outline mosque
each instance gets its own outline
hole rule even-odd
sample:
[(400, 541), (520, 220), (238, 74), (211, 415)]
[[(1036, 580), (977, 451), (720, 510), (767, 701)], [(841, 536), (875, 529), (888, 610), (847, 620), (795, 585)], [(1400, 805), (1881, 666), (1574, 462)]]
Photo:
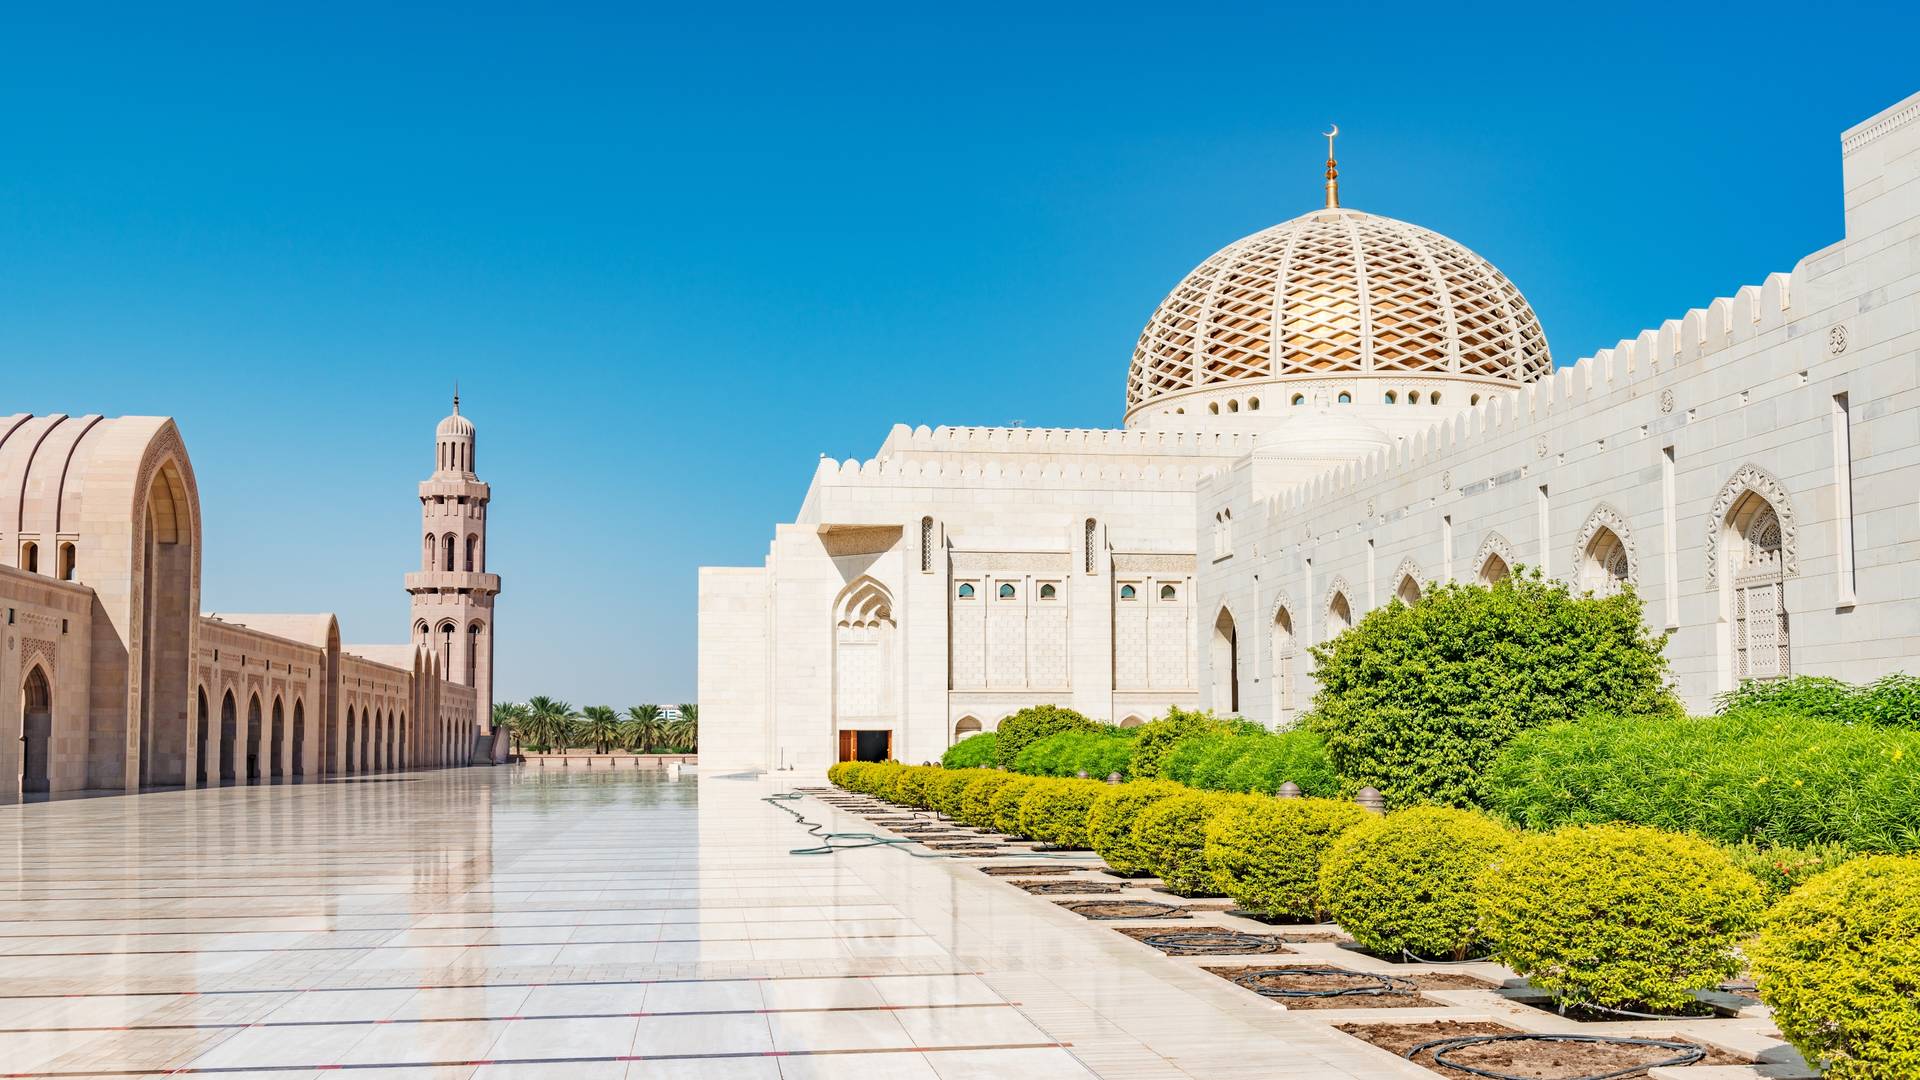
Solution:
[(399, 645), (344, 646), (333, 614), (205, 614), (200, 611), (202, 521), (193, 467), (176, 424), (165, 417), (0, 416), (0, 607), (5, 619), (0, 681), (19, 690), (0, 699), (0, 798), (240, 784), (282, 783), (499, 760), (491, 728), (494, 601), (501, 579), (486, 569), (485, 538), (490, 489), (475, 473), (476, 433), (455, 405), (436, 431), (434, 472), (418, 487), (425, 534), (421, 568), (404, 576), (413, 611), (412, 641)]
[(1523, 565), (1600, 594), (1632, 584), (1651, 630), (1666, 633), (1677, 692), (1697, 711), (1740, 681), (1807, 673), (1860, 681), (1917, 665), (1920, 620), (1920, 94), (1842, 133), (1844, 237), (1794, 266), (1567, 366), (1555, 367), (1545, 331), (1517, 285), (1468, 247), (1425, 228), (1341, 205), (1330, 137), (1325, 206), (1227, 245), (1178, 282), (1144, 326), (1129, 368), (1119, 429), (894, 427), (871, 460), (821, 461), (794, 521), (776, 525), (762, 565), (702, 569), (699, 587), (700, 760), (706, 766), (813, 770), (849, 758), (925, 761), (1028, 704), (1057, 703), (1102, 720), (1134, 725), (1174, 705), (1205, 707), (1284, 727), (1309, 705), (1315, 685), (1306, 646), (1332, 638), (1379, 604), (1415, 599), (1435, 581), (1493, 581)]

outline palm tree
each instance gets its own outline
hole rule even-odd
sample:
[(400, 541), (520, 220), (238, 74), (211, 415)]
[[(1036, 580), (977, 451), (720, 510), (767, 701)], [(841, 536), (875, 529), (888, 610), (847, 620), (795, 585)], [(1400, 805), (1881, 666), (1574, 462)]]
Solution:
[(651, 703), (628, 707), (627, 720), (622, 726), (624, 739), (628, 748), (640, 753), (646, 753), (659, 744), (663, 735), (663, 726), (660, 720), (660, 707)]
[(502, 702), (495, 705), (492, 712), (492, 723), (495, 728), (505, 728), (510, 732), (515, 751), (519, 750), (526, 720), (531, 713), (526, 705), (520, 703)]
[(529, 740), (550, 750), (555, 749), (563, 751), (569, 746), (573, 732), (573, 721), (576, 714), (571, 704), (542, 696), (533, 696), (525, 703), (530, 715), (525, 722)]
[(668, 735), (668, 740), (684, 752), (692, 752), (697, 746), (698, 737), (697, 704), (685, 703), (678, 706), (680, 713), (680, 719), (671, 725)]
[(621, 737), (619, 717), (609, 705), (586, 706), (583, 711), (583, 719), (578, 733), (600, 753), (607, 753)]

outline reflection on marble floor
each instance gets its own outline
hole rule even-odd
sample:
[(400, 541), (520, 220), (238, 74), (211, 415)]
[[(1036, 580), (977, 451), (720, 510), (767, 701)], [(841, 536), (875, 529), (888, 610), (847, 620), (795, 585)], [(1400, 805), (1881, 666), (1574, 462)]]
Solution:
[(372, 782), (181, 791), (0, 809), (0, 1076), (138, 1076), (176, 1072), (297, 1077), (338, 1069), (434, 1079), (505, 1076), (746, 1078), (1199, 1076), (1378, 1076), (1319, 1028), (1297, 1027), (1056, 908), (993, 883), (965, 865), (876, 849), (814, 859), (787, 854), (807, 839), (789, 816), (759, 799), (777, 788), (765, 781), (637, 773), (535, 773), (507, 767), (432, 772)]

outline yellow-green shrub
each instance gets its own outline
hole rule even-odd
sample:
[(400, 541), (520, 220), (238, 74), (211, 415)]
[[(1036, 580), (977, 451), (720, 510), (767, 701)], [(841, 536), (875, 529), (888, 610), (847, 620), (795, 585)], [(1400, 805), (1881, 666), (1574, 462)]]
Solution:
[(1206, 829), (1213, 816), (1232, 803), (1245, 801), (1254, 797), (1190, 791), (1156, 801), (1137, 813), (1133, 829), (1135, 842), (1151, 872), (1160, 878), (1169, 891), (1182, 896), (1213, 895), (1219, 890), (1205, 858)]
[(1856, 859), (1807, 880), (1767, 912), (1761, 933), (1747, 949), (1761, 994), (1782, 1034), (1811, 1062), (1826, 1067), (1834, 1080), (1868, 1080), (1920, 1076), (1920, 856), (1877, 856)]
[(1480, 875), (1514, 841), (1514, 834), (1499, 823), (1476, 812), (1436, 807), (1418, 807), (1363, 821), (1336, 841), (1321, 862), (1321, 895), (1329, 916), (1367, 949), (1398, 961), (1403, 951), (1419, 957), (1459, 960), (1478, 955), (1479, 937), (1475, 884)]
[(1011, 836), (1020, 835), (1020, 809), (1026, 795), (1039, 783), (1039, 779), (1015, 775), (994, 793), (991, 804), (992, 822), (991, 826), (994, 831)]
[(992, 800), (1002, 786), (1018, 778), (1013, 774), (990, 770), (981, 770), (981, 775), (969, 782), (961, 795), (959, 819), (967, 825), (980, 829), (992, 829), (994, 824)]
[(1087, 818), (1092, 805), (1110, 786), (1096, 780), (1058, 779), (1039, 781), (1028, 793), (1020, 806), (1020, 832), (1034, 839), (1064, 848), (1084, 848), (1088, 846)]
[(939, 770), (937, 766), (904, 766), (899, 769), (888, 790), (890, 800), (902, 806), (924, 808), (924, 796), (926, 785)]
[(829, 782), (835, 786), (844, 789), (851, 789), (851, 778), (862, 763), (853, 761), (845, 761), (831, 765), (827, 772)]
[(1322, 856), (1338, 837), (1369, 818), (1368, 812), (1351, 802), (1305, 798), (1287, 799), (1247, 796), (1223, 803), (1205, 826), (1205, 862), (1219, 890), (1232, 897), (1242, 909), (1274, 916), (1317, 919), (1321, 909), (1319, 883)]
[(950, 818), (958, 818), (961, 800), (967, 786), (983, 773), (979, 769), (941, 769), (936, 771), (926, 785), (926, 803), (929, 809)]
[(1694, 837), (1641, 827), (1570, 826), (1549, 834), (1522, 837), (1504, 851), (1477, 879), (1478, 917), (1491, 954), (1561, 1002), (1668, 1011), (1690, 1003), (1693, 991), (1713, 986), (1741, 969), (1734, 948), (1758, 921), (1763, 904), (1761, 886), (1714, 845)]
[(1145, 854), (1134, 839), (1133, 826), (1140, 811), (1160, 800), (1188, 792), (1182, 785), (1162, 781), (1138, 781), (1106, 787), (1089, 808), (1087, 823), (1089, 844), (1115, 874), (1131, 875), (1152, 873)]

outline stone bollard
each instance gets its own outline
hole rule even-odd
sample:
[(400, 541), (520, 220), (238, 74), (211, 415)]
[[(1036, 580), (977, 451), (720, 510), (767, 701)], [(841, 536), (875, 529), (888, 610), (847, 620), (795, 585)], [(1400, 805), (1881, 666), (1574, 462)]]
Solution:
[(1371, 786), (1362, 788), (1355, 796), (1355, 802), (1367, 811), (1374, 813), (1384, 813), (1385, 807), (1384, 799), (1380, 792)]
[(1111, 772), (1105, 782), (1111, 785), (1117, 785), (1123, 782), (1121, 776), (1118, 772)]
[(1089, 778), (1089, 775), (1085, 769), (1080, 769), (1076, 771), (1076, 778), (1083, 779)]
[(1297, 784), (1289, 780), (1283, 783), (1278, 790), (1277, 794), (1279, 798), (1295, 799), (1300, 798), (1302, 794), (1301, 790)]

